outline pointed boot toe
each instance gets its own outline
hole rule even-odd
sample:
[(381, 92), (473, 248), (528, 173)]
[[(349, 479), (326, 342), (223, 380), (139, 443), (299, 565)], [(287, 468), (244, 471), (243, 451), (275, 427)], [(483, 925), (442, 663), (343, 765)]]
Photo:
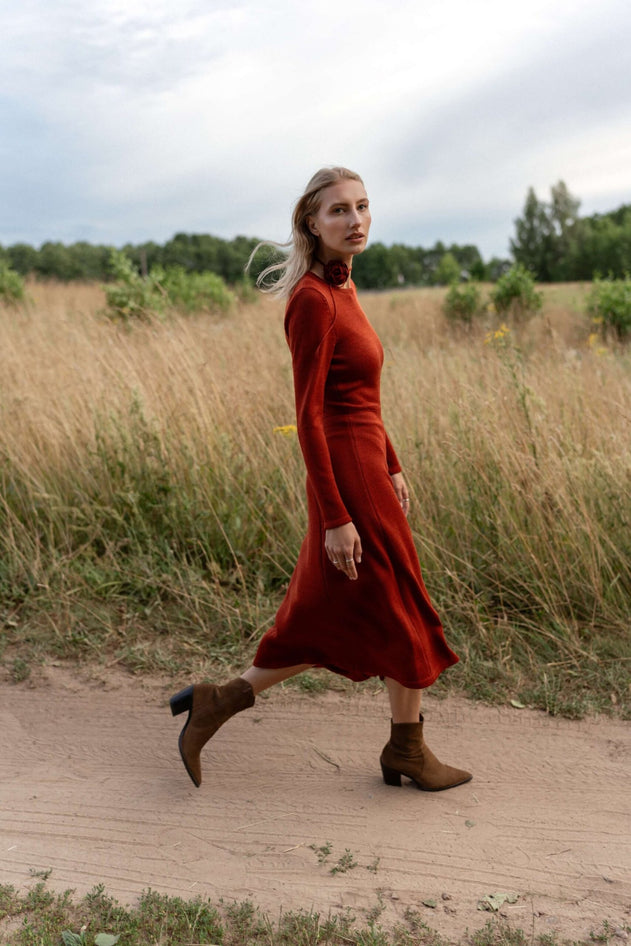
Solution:
[(222, 686), (207, 684), (199, 684), (187, 687), (170, 699), (171, 712), (175, 716), (188, 711), (188, 717), (179, 735), (178, 746), (185, 769), (197, 788), (201, 785), (202, 778), (200, 754), (204, 746), (225, 721), (237, 713), (254, 705), (255, 697), (251, 686), (244, 678), (239, 677)]
[(441, 763), (425, 743), (423, 735), (423, 716), (418, 723), (391, 723), (391, 736), (381, 755), (380, 761), (384, 782), (389, 785), (401, 786), (401, 775), (411, 779), (420, 790), (433, 792), (445, 790), (472, 780), (472, 774), (467, 771)]

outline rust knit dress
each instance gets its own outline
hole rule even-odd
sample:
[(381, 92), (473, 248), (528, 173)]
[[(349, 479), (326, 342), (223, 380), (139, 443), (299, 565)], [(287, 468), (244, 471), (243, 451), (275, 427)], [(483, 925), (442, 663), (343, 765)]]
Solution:
[[(380, 407), (380, 377), (384, 349), (359, 304), (354, 285), (349, 289), (334, 288), (309, 271), (298, 283), (288, 303), (284, 328), (292, 355), (298, 434), (307, 470), (308, 530), (289, 586), (272, 628), (263, 635), (253, 665), (268, 670), (305, 663), (323, 667), (357, 681), (373, 676), (387, 676), (410, 688), (428, 687), (444, 669), (459, 660), (446, 644), (440, 621), (431, 604), (423, 582), (411, 531), (389, 478), (401, 468), (383, 426)], [(325, 530), (353, 521), (362, 543), (362, 561), (357, 567), (358, 579), (352, 582), (329, 562), (324, 549)]]

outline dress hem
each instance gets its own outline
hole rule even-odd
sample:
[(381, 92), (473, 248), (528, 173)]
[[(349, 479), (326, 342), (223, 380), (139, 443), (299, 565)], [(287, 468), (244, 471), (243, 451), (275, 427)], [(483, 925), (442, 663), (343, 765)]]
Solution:
[[(322, 664), (311, 664), (310, 669), (325, 669), (334, 674), (345, 677), (353, 682), (363, 682), (374, 677), (382, 679), (387, 676), (407, 689), (425, 689), (431, 686), (445, 670), (459, 662), (459, 658), (456, 655), (454, 660), (447, 664), (439, 670), (425, 678), (420, 682), (415, 682), (403, 681), (391, 674), (385, 674), (379, 671), (373, 673), (361, 671), (354, 673)], [(274, 666), (264, 666), (256, 663), (252, 664), (255, 668), (263, 670), (277, 670), (296, 665), (295, 661), (290, 663), (280, 663)]]

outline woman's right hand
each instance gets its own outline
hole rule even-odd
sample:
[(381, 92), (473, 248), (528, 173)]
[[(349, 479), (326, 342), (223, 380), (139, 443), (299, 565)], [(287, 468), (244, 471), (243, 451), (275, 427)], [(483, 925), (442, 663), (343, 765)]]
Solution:
[(362, 552), (360, 537), (353, 523), (351, 522), (336, 528), (326, 530), (325, 537), (325, 549), (327, 556), (334, 567), (343, 572), (352, 580), (356, 580), (358, 576), (356, 566), (361, 562)]

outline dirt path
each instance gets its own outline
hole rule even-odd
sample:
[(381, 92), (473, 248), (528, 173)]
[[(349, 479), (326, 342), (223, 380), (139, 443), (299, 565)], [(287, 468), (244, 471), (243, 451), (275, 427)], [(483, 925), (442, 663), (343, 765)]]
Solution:
[[(482, 926), (490, 914), (479, 911), (478, 902), (488, 893), (516, 893), (518, 900), (501, 911), (528, 932), (560, 931), (567, 937), (584, 937), (605, 918), (618, 927), (631, 923), (631, 724), (601, 719), (578, 722), (548, 718), (539, 712), (475, 705), (461, 699), (426, 700), (427, 740), (441, 757), (472, 769), (475, 781), (442, 794), (420, 793), (409, 782), (399, 789), (383, 785), (377, 759), (388, 730), (385, 696), (327, 694), (313, 698), (280, 689), (223, 727), (204, 753), (204, 785), (197, 791), (184, 772), (175, 746), (181, 721), (169, 716), (165, 686), (120, 675), (82, 679), (62, 668), (51, 668), (39, 686), (0, 684), (0, 882), (27, 886), (31, 871), (53, 867), (49, 883), (58, 890), (73, 887), (81, 894), (100, 881), (120, 901), (132, 902), (145, 887), (172, 894), (253, 901), (276, 917), (280, 909), (314, 908), (325, 914), (349, 906), (358, 914), (383, 903), (382, 923), (401, 917), (408, 906), (420, 910), (428, 925), (453, 938)], [(347, 848), (359, 865), (346, 872), (330, 873)], [(332, 843), (328, 862), (320, 864), (314, 849)]]

